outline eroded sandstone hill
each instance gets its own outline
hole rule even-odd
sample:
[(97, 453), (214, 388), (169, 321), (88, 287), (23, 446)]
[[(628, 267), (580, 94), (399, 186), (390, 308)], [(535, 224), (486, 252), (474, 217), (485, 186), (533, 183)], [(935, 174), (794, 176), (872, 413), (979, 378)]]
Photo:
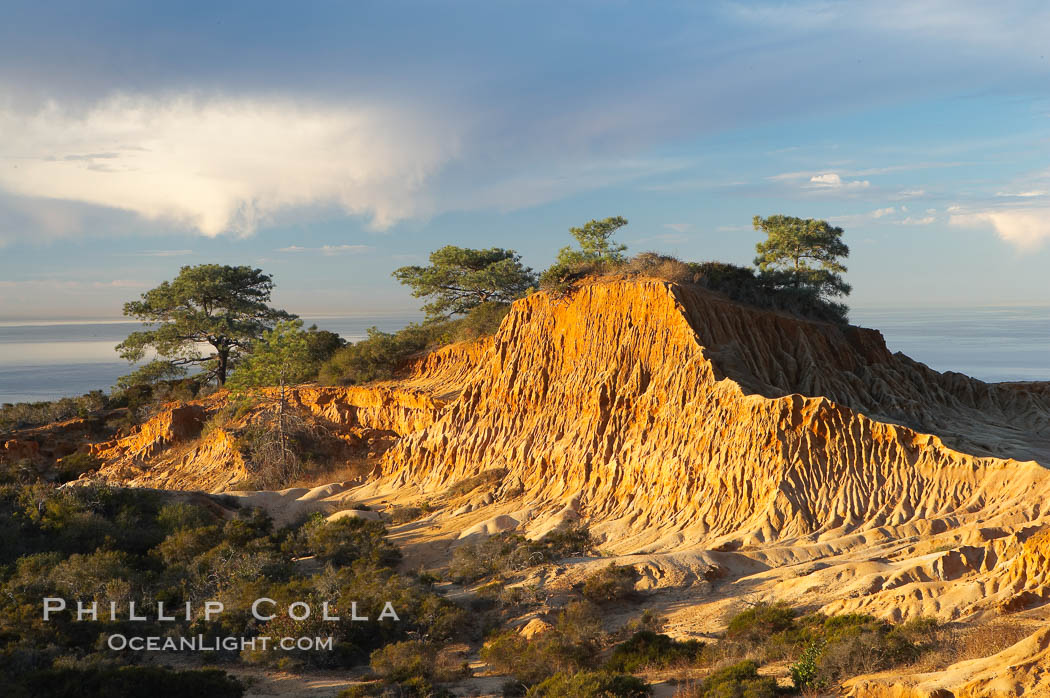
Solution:
[(718, 545), (739, 546), (831, 531), (866, 530), (909, 523), (924, 531), (938, 531), (972, 515), (1039, 519), (1049, 479), (1040, 464), (974, 454), (1047, 458), (1044, 442), (1050, 432), (1050, 396), (1042, 386), (993, 386), (955, 374), (940, 374), (887, 349), (878, 331), (808, 322), (731, 303), (706, 292), (658, 281), (592, 284), (563, 299), (540, 293), (517, 303), (480, 365), (434, 423), (399, 440), (383, 459), (386, 477), (430, 492), (489, 467), (506, 469), (501, 493), (518, 493), (535, 509), (568, 503), (592, 521), (608, 522), (609, 533), (636, 548), (644, 541), (662, 547), (711, 541)]
[[(1047, 504), (1050, 480), (1050, 387), (1047, 383), (989, 384), (954, 373), (939, 373), (888, 349), (878, 331), (819, 323), (740, 305), (701, 289), (656, 280), (597, 281), (563, 296), (539, 293), (517, 302), (492, 340), (446, 348), (415, 360), (402, 380), (356, 388), (298, 387), (293, 406), (374, 457), (377, 466), (366, 482), (283, 493), (288, 499), (376, 502), (439, 501), (450, 486), (488, 471), (492, 485), (398, 533), (405, 544), (444, 541), (511, 528), (535, 536), (570, 520), (583, 519), (609, 551), (640, 568), (649, 587), (695, 587), (716, 576), (721, 582), (670, 616), (681, 633), (709, 627), (733, 598), (781, 600), (830, 612), (861, 611), (898, 620), (921, 615), (968, 622), (1009, 613), (1028, 620), (1042, 619), (1050, 593)], [(221, 490), (244, 478), (245, 465), (225, 430), (200, 426), (222, 403), (222, 395), (196, 405), (176, 407), (123, 439), (96, 447), (106, 478), (136, 485)], [(916, 682), (895, 684), (887, 677), (876, 677), (855, 687), (855, 695), (933, 695)], [(923, 679), (927, 684), (983, 681), (980, 667)], [(1045, 669), (1045, 643), (1038, 637), (1030, 643)]]

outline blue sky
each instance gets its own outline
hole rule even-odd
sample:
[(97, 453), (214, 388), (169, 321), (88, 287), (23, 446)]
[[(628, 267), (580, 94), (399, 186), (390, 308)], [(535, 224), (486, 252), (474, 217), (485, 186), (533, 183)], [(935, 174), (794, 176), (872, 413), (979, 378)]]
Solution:
[(778, 213), (828, 219), (846, 228), (854, 306), (1050, 304), (1050, 7), (1044, 2), (583, 2), (387, 2), (175, 3), (159, 10), (146, 3), (4, 3), (0, 18), (0, 318), (117, 317), (121, 304), (190, 263), (215, 262), (257, 265), (276, 276), (276, 303), (298, 314), (388, 313), (418, 305), (389, 275), (393, 267), (424, 261), (429, 251), (444, 244), (513, 247), (540, 270), (568, 240), (567, 228), (590, 219), (623, 214), (631, 223), (620, 235), (633, 251), (658, 250), (689, 258), (750, 263), (756, 236), (750, 217)]

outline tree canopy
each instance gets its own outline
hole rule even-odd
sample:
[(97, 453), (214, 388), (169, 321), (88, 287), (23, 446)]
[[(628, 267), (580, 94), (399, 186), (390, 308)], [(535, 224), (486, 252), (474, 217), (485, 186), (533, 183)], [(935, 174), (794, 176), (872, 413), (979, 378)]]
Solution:
[(600, 268), (618, 267), (627, 261), (623, 253), (627, 250), (627, 245), (612, 243), (612, 236), (629, 221), (619, 215), (599, 220), (592, 220), (579, 227), (573, 227), (568, 230), (578, 242), (579, 249), (567, 245), (560, 250), (553, 265), (541, 274), (540, 281), (545, 287), (563, 285), (575, 276), (596, 271)]
[(614, 244), (611, 240), (612, 236), (622, 227), (627, 225), (628, 221), (621, 216), (607, 217), (602, 220), (592, 220), (579, 227), (573, 227), (568, 230), (577, 241), (580, 246), (580, 250), (576, 251), (567, 246), (559, 252), (559, 262), (565, 255), (572, 256), (575, 260), (621, 263), (625, 261), (623, 253), (627, 250), (627, 246), (623, 244)]
[[(205, 380), (213, 379), (223, 386), (233, 365), (255, 340), (280, 321), (292, 320), (296, 316), (268, 306), (273, 286), (272, 277), (261, 270), (245, 266), (204, 264), (182, 267), (178, 276), (142, 294), (141, 300), (125, 303), (124, 314), (151, 325), (149, 329), (133, 332), (116, 348), (122, 357), (132, 362), (141, 361), (151, 350), (158, 358), (121, 380), (122, 385), (184, 375), (189, 367), (200, 367)], [(202, 347), (211, 347), (212, 353), (202, 352)]]
[(429, 266), (403, 266), (392, 273), (400, 282), (412, 288), (414, 297), (430, 300), (423, 308), (430, 318), (443, 318), (453, 315), (466, 314), (476, 307), (488, 303), (508, 303), (525, 295), (535, 283), (535, 276), (530, 268), (523, 265), (516, 251), (499, 248), (473, 249), (448, 245), (431, 253)]
[(812, 291), (821, 298), (849, 295), (851, 288), (841, 277), (847, 270), (840, 260), (849, 256), (849, 248), (842, 240), (843, 228), (832, 226), (825, 220), (805, 219), (777, 214), (766, 218), (754, 216), (753, 227), (766, 233), (767, 239), (756, 244), (757, 255), (754, 262), (761, 272), (777, 277), (780, 285)]
[(264, 332), (262, 338), (254, 342), (251, 352), (243, 358), (227, 383), (228, 387), (238, 389), (261, 386), (283, 386), (307, 381), (315, 375), (319, 366), (313, 361), (309, 336), (310, 332), (302, 330), (302, 320), (280, 321), (273, 329)]

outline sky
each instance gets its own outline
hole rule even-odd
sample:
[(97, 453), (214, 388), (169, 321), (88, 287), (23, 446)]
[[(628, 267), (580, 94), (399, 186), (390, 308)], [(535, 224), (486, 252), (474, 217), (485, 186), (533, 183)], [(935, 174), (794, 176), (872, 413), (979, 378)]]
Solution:
[(0, 6), (0, 321), (118, 317), (123, 304), (188, 265), (209, 262), (256, 265), (275, 277), (274, 304), (301, 315), (401, 313), (420, 305), (390, 275), (397, 266), (424, 263), (430, 251), (447, 244), (515, 249), (537, 271), (548, 266), (576, 224), (620, 214), (631, 222), (618, 236), (634, 252), (653, 250), (689, 259), (751, 263), (759, 236), (750, 219), (776, 213), (826, 219), (845, 229), (854, 307), (1049, 305), (1050, 293), (1050, 5), (1042, 1), (989, 3), (960, 0), (748, 2), (504, 1), (256, 2), (6, 2)]

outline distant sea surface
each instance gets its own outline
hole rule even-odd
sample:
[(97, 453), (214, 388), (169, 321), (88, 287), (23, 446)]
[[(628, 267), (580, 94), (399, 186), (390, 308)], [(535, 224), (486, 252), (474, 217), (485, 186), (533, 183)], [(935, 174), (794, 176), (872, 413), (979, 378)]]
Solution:
[(850, 320), (852, 324), (881, 330), (891, 351), (903, 353), (939, 371), (955, 371), (989, 382), (1016, 381), (1050, 381), (1050, 306), (1026, 307), (943, 308), (933, 309), (887, 309), (863, 308), (850, 310)]
[[(859, 308), (850, 313), (851, 323), (882, 330), (891, 351), (899, 351), (940, 371), (952, 370), (987, 381), (1050, 381), (1050, 307), (1011, 307), (1007, 308), (897, 309)], [(0, 403), (48, 400), (85, 393), (95, 389), (109, 390), (119, 376), (129, 373), (129, 365), (117, 357), (113, 347), (138, 327), (132, 322), (17, 323), (0, 321)], [(377, 315), (373, 316), (303, 318), (307, 326), (316, 323), (319, 328), (339, 333), (345, 340), (354, 341), (364, 338), (369, 327), (376, 326), (385, 331), (394, 331), (420, 318), (409, 315)]]
[[(120, 376), (127, 374), (133, 368), (116, 354), (114, 347), (140, 326), (135, 322), (91, 322), (31, 323), (0, 320), (0, 403), (29, 402), (52, 400), (60, 397), (80, 395), (96, 389), (109, 390)], [(375, 326), (384, 331), (395, 331), (420, 318), (413, 315), (376, 315), (372, 316), (302, 318), (306, 326), (316, 324), (319, 328), (337, 333), (349, 342), (365, 338), (369, 327)]]

